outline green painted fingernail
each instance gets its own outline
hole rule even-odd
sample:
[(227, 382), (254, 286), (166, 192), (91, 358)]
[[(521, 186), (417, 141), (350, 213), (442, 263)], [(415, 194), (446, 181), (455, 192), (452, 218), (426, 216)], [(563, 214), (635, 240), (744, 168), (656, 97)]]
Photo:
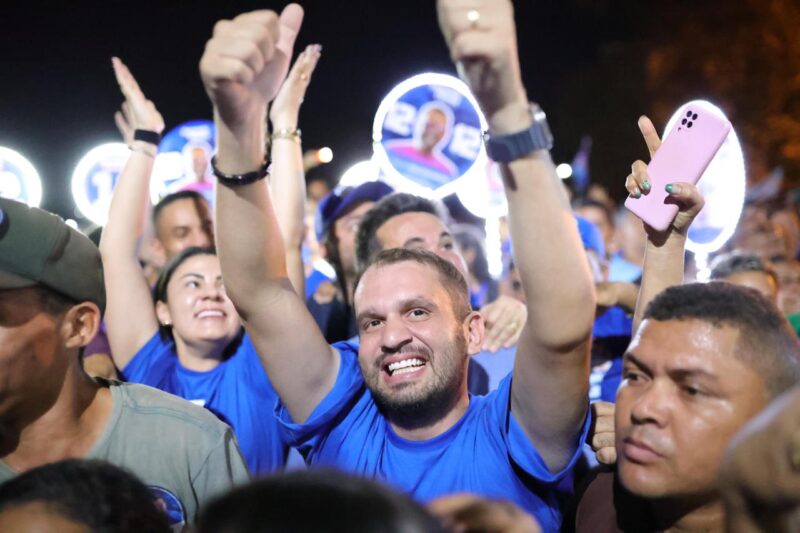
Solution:
[(642, 196), (642, 193), (638, 190), (633, 193), (633, 197), (638, 199), (639, 198)]
[(644, 190), (649, 191), (651, 187), (649, 180), (644, 180), (642, 184)]
[(673, 192), (673, 188), (674, 188), (672, 183), (670, 183), (665, 186), (665, 188), (666, 192), (671, 194)]

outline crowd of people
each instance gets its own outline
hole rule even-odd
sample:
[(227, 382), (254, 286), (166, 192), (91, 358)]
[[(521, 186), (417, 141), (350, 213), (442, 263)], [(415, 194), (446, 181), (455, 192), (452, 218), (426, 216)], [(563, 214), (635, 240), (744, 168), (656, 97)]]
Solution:
[[(800, 527), (800, 344), (800, 218), (793, 203), (748, 204), (735, 236), (711, 264), (710, 283), (698, 283), (684, 252), (689, 228), (705, 203), (696, 185), (678, 181), (666, 185), (667, 197), (680, 208), (671, 226), (659, 232), (620, 208), (599, 185), (577, 195), (555, 174), (547, 122), (522, 83), (511, 0), (437, 0), (439, 26), (461, 77), (473, 93), (488, 123), (486, 150), (500, 164), (508, 207), (508, 252), (500, 281), (489, 275), (480, 231), (455, 224), (441, 202), (397, 191), (379, 180), (333, 191), (313, 205), (314, 227), (309, 229), (299, 112), (323, 47), (310, 44), (291, 62), (304, 10), (292, 3), (279, 14), (265, 9), (218, 22), (199, 62), (200, 75), (213, 108), (217, 152), (209, 162), (216, 181), (212, 206), (196, 187), (170, 194), (150, 208), (149, 191), (163, 118), (119, 57), (111, 62), (125, 102), (116, 120), (132, 152), (116, 184), (99, 246), (52, 213), (0, 198), (0, 531), (385, 531), (410, 532), (467, 531), (793, 531)], [(636, 198), (653, 190), (645, 161), (635, 161), (621, 187)], [(637, 123), (652, 158), (662, 143), (650, 119)], [(312, 239), (334, 274), (319, 275), (305, 250)]]

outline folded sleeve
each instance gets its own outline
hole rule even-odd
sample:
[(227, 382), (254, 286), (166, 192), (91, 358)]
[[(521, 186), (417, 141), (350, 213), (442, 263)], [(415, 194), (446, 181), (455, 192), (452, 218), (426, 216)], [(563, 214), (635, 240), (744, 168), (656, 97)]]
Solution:
[(365, 386), (358, 362), (357, 347), (349, 342), (341, 342), (333, 345), (338, 351), (340, 358), (340, 366), (336, 381), (332, 389), (317, 406), (305, 422), (300, 424), (295, 423), (285, 406), (280, 401), (276, 404), (275, 413), (290, 444), (295, 447), (307, 458), (309, 453), (314, 449), (331, 429), (348, 413), (350, 409), (365, 392)]
[(492, 400), (495, 402), (493, 415), (503, 428), (502, 438), (507, 449), (510, 460), (528, 474), (541, 482), (551, 484), (558, 484), (572, 473), (573, 468), (583, 455), (583, 449), (581, 445), (587, 437), (591, 423), (587, 401), (586, 418), (580, 431), (576, 436), (572, 455), (566, 466), (557, 472), (551, 472), (534, 445), (530, 440), (522, 427), (516, 420), (510, 408), (510, 399), (511, 385), (513, 376), (509, 375), (502, 380), (494, 394), (498, 395)]

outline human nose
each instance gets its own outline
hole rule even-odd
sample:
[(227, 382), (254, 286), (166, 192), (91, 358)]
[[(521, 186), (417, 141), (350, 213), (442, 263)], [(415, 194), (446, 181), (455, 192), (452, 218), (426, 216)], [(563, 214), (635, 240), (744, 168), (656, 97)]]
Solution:
[(669, 407), (670, 400), (669, 395), (669, 391), (665, 390), (667, 386), (656, 381), (653, 381), (641, 390), (634, 400), (631, 411), (631, 421), (636, 424), (643, 424), (652, 423), (660, 427), (664, 425)]
[(408, 328), (404, 322), (397, 317), (390, 317), (385, 322), (384, 326), (381, 331), (381, 344), (384, 351), (389, 352), (398, 352), (402, 347), (411, 342), (412, 336)]

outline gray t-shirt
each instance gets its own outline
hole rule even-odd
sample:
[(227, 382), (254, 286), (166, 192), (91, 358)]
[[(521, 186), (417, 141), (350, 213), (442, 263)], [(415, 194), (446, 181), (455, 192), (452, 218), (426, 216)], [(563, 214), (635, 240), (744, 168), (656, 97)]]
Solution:
[[(113, 404), (111, 416), (100, 437), (85, 458), (104, 460), (130, 471), (150, 487), (157, 499), (157, 504), (166, 510), (174, 527), (185, 522), (193, 523), (198, 509), (214, 497), (227, 491), (234, 486), (249, 481), (249, 474), (231, 429), (208, 411), (175, 396), (147, 386), (98, 379), (99, 384), (110, 387)], [(0, 483), (18, 474), (0, 460)]]

